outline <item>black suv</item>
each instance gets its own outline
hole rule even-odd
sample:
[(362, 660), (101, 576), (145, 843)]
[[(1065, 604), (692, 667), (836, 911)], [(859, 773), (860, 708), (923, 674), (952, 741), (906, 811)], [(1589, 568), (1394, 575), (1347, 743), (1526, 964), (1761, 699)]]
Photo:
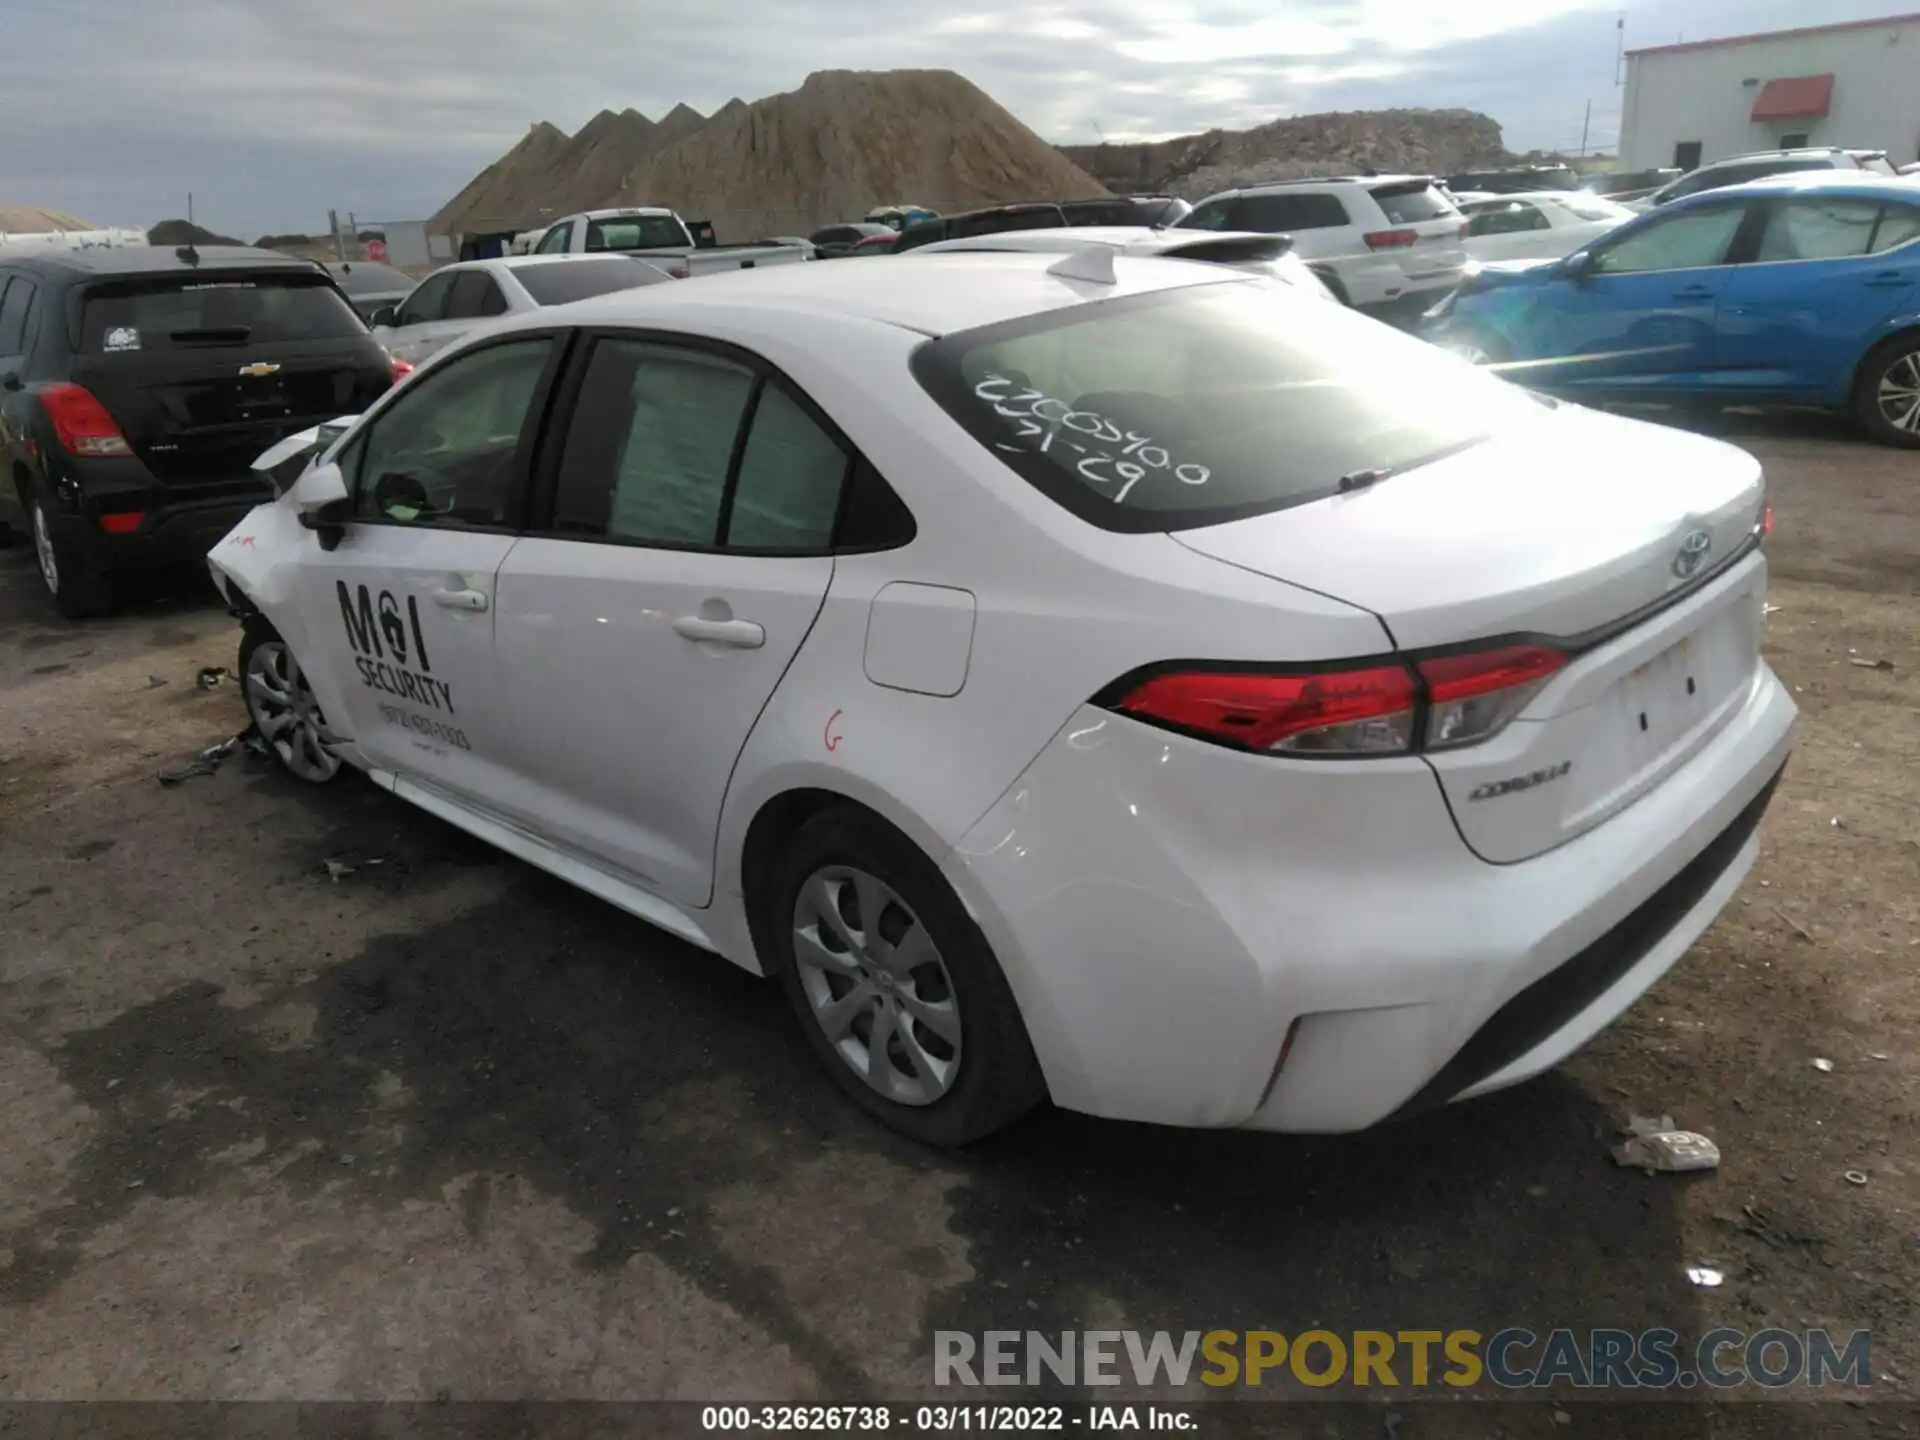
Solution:
[(0, 465), (0, 524), (32, 534), (44, 580), (59, 612), (75, 618), (106, 613), (112, 607), (114, 573), (137, 566), (198, 559), (253, 506), (272, 497), (269, 485), (249, 468), (257, 455), (291, 433), (365, 408), (394, 382), (393, 364), (325, 270), (312, 262), (247, 247), (93, 248), (0, 259)]
[(1520, 166), (1463, 172), (1445, 177), (1446, 189), (1456, 193), (1473, 193), (1513, 194), (1546, 191), (1576, 191), (1582, 188), (1581, 178), (1571, 167), (1564, 165)]
[(1191, 204), (1170, 196), (1123, 196), (1067, 202), (1026, 202), (1003, 205), (928, 220), (907, 227), (893, 250), (895, 254), (937, 242), (1019, 230), (1108, 226), (1169, 226), (1192, 211)]

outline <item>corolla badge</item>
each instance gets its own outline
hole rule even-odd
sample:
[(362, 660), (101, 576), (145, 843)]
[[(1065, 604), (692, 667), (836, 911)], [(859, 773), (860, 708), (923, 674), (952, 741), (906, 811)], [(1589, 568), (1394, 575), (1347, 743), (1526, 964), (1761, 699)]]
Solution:
[(1685, 536), (1672, 563), (1673, 574), (1683, 579), (1693, 576), (1704, 562), (1712, 547), (1712, 536), (1707, 530), (1697, 529)]

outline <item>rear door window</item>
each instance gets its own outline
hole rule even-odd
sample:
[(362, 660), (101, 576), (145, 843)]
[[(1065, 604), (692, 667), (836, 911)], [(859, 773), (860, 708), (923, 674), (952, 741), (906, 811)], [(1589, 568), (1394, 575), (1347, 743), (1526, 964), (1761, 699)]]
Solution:
[(567, 222), (555, 226), (546, 233), (536, 246), (535, 253), (547, 254), (554, 253), (564, 253), (568, 252), (574, 222)]
[(1760, 262), (1840, 259), (1868, 255), (1882, 209), (1878, 202), (1838, 197), (1796, 199), (1777, 204), (1769, 216), (1756, 258)]
[(367, 333), (364, 322), (322, 273), (169, 275), (103, 282), (88, 290), (82, 310), (81, 348), (84, 353), (153, 352), (216, 346), (345, 339)]
[(1520, 200), (1491, 203), (1473, 208), (1468, 224), (1468, 235), (1475, 237), (1550, 229), (1550, 223), (1546, 215), (1535, 205)]
[(1325, 193), (1280, 193), (1276, 194), (1243, 196), (1233, 206), (1230, 228), (1268, 233), (1348, 226), (1352, 221), (1339, 197)]
[(598, 537), (643, 544), (707, 548), (718, 543), (728, 472), (757, 378), (741, 363), (701, 350), (645, 340), (605, 339), (595, 345), (575, 406), (561, 461), (552, 528), (562, 536)]
[(1177, 222), (1177, 228), (1212, 230), (1227, 229), (1232, 207), (1236, 202), (1231, 200), (1217, 199), (1199, 205)]
[(454, 283), (447, 302), (446, 319), (461, 320), (485, 318), (506, 313), (508, 307), (503, 294), (490, 274), (478, 269), (460, 273)]
[(1920, 237), (1920, 208), (1902, 204), (1887, 204), (1884, 209), (1870, 247), (1870, 253), (1878, 254), (1911, 243)]
[(1336, 494), (1343, 477), (1363, 471), (1409, 469), (1544, 412), (1543, 402), (1507, 382), (1456, 362), (1427, 344), (1333, 305), (1302, 306), (1278, 287), (1235, 280), (1059, 309), (930, 341), (916, 350), (911, 367), (916, 379), (974, 442), (1058, 504), (1104, 529), (1139, 532), (1214, 524)]
[(1458, 213), (1451, 201), (1431, 183), (1422, 182), (1416, 185), (1402, 184), (1372, 188), (1369, 192), (1392, 224), (1403, 225), (1452, 217)]

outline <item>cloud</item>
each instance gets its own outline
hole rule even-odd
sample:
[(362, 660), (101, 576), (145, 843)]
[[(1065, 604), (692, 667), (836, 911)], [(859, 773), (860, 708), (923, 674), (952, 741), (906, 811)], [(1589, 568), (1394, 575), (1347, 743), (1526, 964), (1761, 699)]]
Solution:
[[(554, 6), (496, 0), (3, 0), (9, 21), (0, 64), (0, 200), (65, 208), (103, 223), (145, 223), (183, 211), (188, 190), (204, 223), (232, 233), (323, 229), (329, 207), (366, 219), (426, 216), (542, 117), (572, 131), (601, 108), (633, 105), (657, 117), (682, 99), (702, 110), (795, 87), (814, 69), (944, 67), (963, 72), (1045, 137), (1062, 142), (1162, 136), (1322, 109), (1462, 105), (1492, 113), (1514, 147), (1577, 145), (1586, 101), (1594, 101), (1595, 140), (1611, 143), (1619, 99), (1613, 85), (1615, 0), (1481, 0), (1469, 7), (1410, 0), (938, 0), (924, 7), (883, 0), (577, 0)], [(1628, 42), (1649, 44), (1807, 23), (1797, 0), (1628, 0)], [(1878, 0), (1828, 0), (1822, 20), (1872, 14)]]

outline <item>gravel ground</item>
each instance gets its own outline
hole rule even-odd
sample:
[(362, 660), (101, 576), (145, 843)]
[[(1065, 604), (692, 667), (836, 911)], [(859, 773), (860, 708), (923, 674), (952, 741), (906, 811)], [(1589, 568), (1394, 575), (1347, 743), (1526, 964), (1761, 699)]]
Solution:
[[(1403, 1434), (1913, 1434), (1920, 1361), (1910, 1280), (1920, 1269), (1920, 1050), (1920, 457), (1869, 447), (1824, 421), (1726, 421), (1725, 431), (1768, 461), (1777, 520), (1769, 655), (1806, 712), (1802, 746), (1765, 825), (1761, 867), (1693, 955), (1618, 1025), (1558, 1073), (1410, 1125), (1337, 1140), (1168, 1131), (1047, 1112), (964, 1156), (919, 1152), (857, 1118), (818, 1075), (776, 991), (457, 833), (357, 780), (313, 793), (245, 757), (170, 789), (154, 779), (244, 723), (234, 687), (196, 688), (199, 668), (232, 663), (236, 629), (196, 588), (154, 588), (116, 620), (66, 625), (41, 602), (27, 549), (0, 551), (0, 1399), (856, 1399), (927, 1394), (933, 1329), (1576, 1328), (1871, 1328), (1877, 1386), (1872, 1400), (1642, 1408), (1625, 1421), (1556, 1395), (1566, 1420), (1526, 1407), (1437, 1406), (1414, 1411)], [(1604, 1147), (1630, 1113), (1664, 1112), (1716, 1138), (1725, 1160), (1713, 1176), (1652, 1179), (1613, 1168)], [(1379, 1406), (1288, 1408), (1260, 1432), (1382, 1434)], [(1725, 1272), (1717, 1289), (1689, 1283), (1694, 1263)]]

